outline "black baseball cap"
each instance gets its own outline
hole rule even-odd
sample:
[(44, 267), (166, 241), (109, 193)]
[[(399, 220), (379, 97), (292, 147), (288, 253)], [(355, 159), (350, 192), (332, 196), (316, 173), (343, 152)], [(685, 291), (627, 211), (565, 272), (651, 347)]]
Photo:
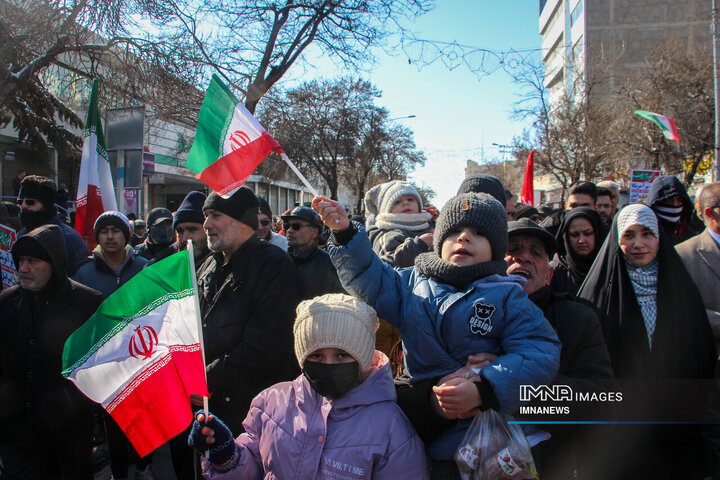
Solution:
[(301, 219), (306, 221), (312, 225), (313, 227), (322, 228), (323, 223), (318, 213), (313, 209), (309, 207), (304, 206), (300, 206), (295, 208), (288, 214), (281, 217), (284, 223), (293, 218)]

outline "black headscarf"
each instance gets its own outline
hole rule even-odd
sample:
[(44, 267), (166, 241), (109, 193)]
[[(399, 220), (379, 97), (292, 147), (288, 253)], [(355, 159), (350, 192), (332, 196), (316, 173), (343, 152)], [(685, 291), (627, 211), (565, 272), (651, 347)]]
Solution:
[(609, 234), (577, 295), (592, 302), (598, 310), (616, 378), (708, 378), (712, 376), (717, 355), (713, 341), (713, 337), (700, 293), (665, 232), (661, 228), (658, 252), (657, 310), (656, 327), (653, 338), (652, 352), (649, 347), (643, 317), (632, 286), (618, 238), (618, 216), (616, 214)]
[[(557, 271), (553, 284), (553, 290), (562, 291), (575, 294), (589, 271), (599, 251), (605, 236), (606, 231), (600, 216), (595, 209), (588, 207), (577, 207), (567, 212), (556, 235), (556, 240), (558, 245), (557, 260), (564, 271)], [(572, 249), (569, 234), (570, 223), (577, 218), (586, 218), (594, 228), (595, 246), (591, 253), (586, 256), (581, 256)], [(569, 278), (563, 279), (563, 273)]]

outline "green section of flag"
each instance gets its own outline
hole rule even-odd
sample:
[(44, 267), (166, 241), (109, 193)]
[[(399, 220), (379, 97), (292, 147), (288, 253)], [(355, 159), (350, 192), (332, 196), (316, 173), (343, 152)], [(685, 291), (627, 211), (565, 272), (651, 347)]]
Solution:
[(632, 180), (635, 181), (648, 181), (653, 176), (655, 172), (634, 171), (636, 172), (633, 172), (633, 176)]
[(94, 133), (97, 137), (97, 145), (96, 149), (99, 156), (107, 162), (109, 162), (109, 158), (105, 146), (104, 134), (102, 128), (101, 118), (98, 106), (97, 97), (98, 93), (97, 93), (99, 81), (96, 77), (93, 82), (84, 133), (84, 137), (88, 137)]
[(70, 336), (64, 346), (62, 361), (63, 375), (67, 377), (110, 339), (124, 329), (133, 320), (144, 316), (168, 301), (193, 295), (193, 288), (190, 269), (189, 255), (187, 251), (182, 251), (147, 267), (132, 278), (104, 301), (93, 316)]
[(225, 133), (234, 112), (235, 107), (239, 101), (232, 93), (227, 86), (223, 84), (217, 76), (213, 75), (200, 111), (195, 139), (189, 153), (185, 167), (196, 173), (200, 173), (222, 156), (222, 149)]

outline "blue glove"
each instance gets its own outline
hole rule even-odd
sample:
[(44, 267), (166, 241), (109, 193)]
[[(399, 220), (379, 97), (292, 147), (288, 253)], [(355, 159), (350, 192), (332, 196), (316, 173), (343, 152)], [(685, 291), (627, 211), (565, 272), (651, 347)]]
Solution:
[[(202, 414), (206, 419), (212, 414), (207, 414), (202, 410), (198, 410), (195, 414), (195, 418), (188, 440), (188, 445), (201, 452), (209, 451), (208, 459), (211, 463), (221, 465), (231, 459), (235, 449), (234, 439), (231, 432), (223, 422), (214, 416), (206, 423), (200, 423), (197, 419), (197, 414)], [(207, 444), (207, 437), (201, 433), (202, 428), (206, 426), (214, 431), (215, 442), (212, 444)]]

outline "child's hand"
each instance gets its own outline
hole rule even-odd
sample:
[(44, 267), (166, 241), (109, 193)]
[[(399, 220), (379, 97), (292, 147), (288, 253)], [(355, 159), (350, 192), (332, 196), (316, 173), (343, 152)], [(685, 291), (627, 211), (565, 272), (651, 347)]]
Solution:
[(323, 196), (318, 196), (313, 199), (312, 206), (319, 214), (324, 224), (333, 231), (342, 231), (348, 228), (350, 223), (344, 208), (337, 201), (329, 199)]
[(472, 380), (461, 378), (454, 378), (441, 385), (432, 387), (437, 399), (438, 405), (449, 418), (460, 418), (460, 415), (466, 414), (470, 411), (482, 405), (482, 400), (477, 388)]
[(478, 369), (490, 364), (495, 361), (499, 356), (491, 353), (479, 353), (477, 354), (468, 356), (468, 361), (467, 366), (470, 366), (472, 368)]
[(224, 423), (209, 413), (206, 422), (205, 417), (205, 411), (199, 410), (193, 423), (188, 440), (188, 445), (201, 452), (209, 451), (208, 459), (212, 463), (220, 465), (226, 464), (232, 459), (235, 449), (232, 434), (228, 428)]
[(433, 248), (433, 233), (428, 232), (421, 235), (420, 234), (420, 239), (424, 241), (429, 248)]
[(435, 222), (437, 219), (439, 215), (439, 211), (436, 207), (432, 206), (428, 206), (423, 209), (425, 211), (431, 214), (431, 221)]

